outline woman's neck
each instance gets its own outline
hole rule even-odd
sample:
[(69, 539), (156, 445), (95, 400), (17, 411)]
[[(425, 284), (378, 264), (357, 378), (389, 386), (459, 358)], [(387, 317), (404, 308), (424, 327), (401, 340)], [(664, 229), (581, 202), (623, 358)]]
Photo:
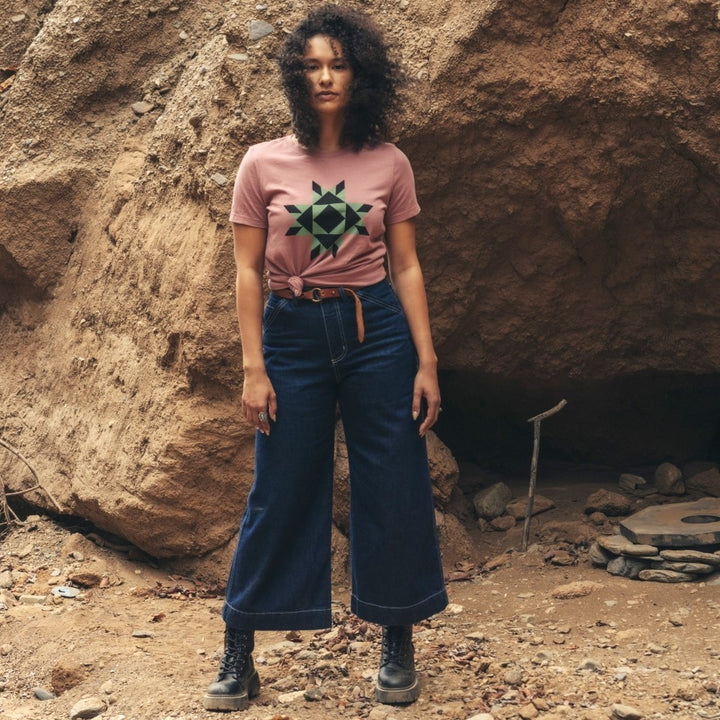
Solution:
[(336, 116), (320, 117), (320, 124), (317, 149), (321, 152), (331, 152), (339, 150), (343, 147), (341, 142), (344, 123), (344, 116)]

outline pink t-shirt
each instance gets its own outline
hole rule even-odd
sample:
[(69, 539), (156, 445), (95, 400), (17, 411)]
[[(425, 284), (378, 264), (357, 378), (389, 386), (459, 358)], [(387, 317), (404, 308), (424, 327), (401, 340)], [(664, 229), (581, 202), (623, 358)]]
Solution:
[(411, 166), (406, 156), (394, 144), (386, 143), (356, 153), (350, 150), (311, 154), (296, 143), (288, 136), (251, 146), (242, 161), (236, 177), (230, 218), (231, 222), (267, 229), (265, 260), (271, 289), (291, 288), (297, 295), (305, 287), (368, 286), (385, 278), (384, 258), (386, 251), (384, 236), (386, 226), (412, 218), (419, 212)]

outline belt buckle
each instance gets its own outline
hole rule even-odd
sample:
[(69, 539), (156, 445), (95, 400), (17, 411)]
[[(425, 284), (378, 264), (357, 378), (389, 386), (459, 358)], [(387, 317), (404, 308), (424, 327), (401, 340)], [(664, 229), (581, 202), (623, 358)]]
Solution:
[(316, 287), (311, 290), (312, 295), (311, 296), (311, 300), (316, 303), (322, 302), (322, 288)]

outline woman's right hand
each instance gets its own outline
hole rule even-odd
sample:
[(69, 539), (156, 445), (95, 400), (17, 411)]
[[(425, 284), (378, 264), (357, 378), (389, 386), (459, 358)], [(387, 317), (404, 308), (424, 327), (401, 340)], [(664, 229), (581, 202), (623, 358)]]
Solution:
[(242, 409), (245, 418), (261, 432), (266, 435), (270, 435), (270, 420), (275, 421), (277, 410), (277, 398), (269, 378), (264, 368), (260, 370), (245, 370), (242, 398)]

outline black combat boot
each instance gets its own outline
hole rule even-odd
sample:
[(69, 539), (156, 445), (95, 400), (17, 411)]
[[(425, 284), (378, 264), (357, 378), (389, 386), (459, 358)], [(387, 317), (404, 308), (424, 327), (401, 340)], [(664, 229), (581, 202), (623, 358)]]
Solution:
[(204, 699), (204, 709), (209, 710), (226, 711), (247, 709), (249, 699), (258, 695), (260, 688), (259, 676), (255, 670), (251, 653), (254, 648), (254, 635), (253, 631), (238, 630), (227, 627), (225, 633), (224, 653), (221, 663), (217, 680), (211, 684)]
[(382, 647), (380, 665), (375, 692), (377, 701), (387, 704), (397, 704), (414, 702), (418, 697), (420, 689), (414, 666), (414, 649), (412, 641), (412, 625), (402, 626), (382, 626)]

